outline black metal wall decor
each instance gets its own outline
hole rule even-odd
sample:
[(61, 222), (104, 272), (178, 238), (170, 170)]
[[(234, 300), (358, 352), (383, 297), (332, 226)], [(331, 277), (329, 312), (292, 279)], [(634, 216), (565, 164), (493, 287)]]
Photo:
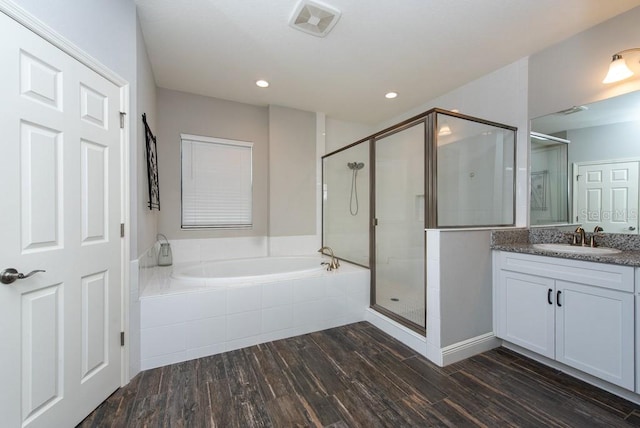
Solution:
[(160, 211), (159, 186), (158, 173), (157, 150), (156, 138), (153, 134), (146, 120), (146, 113), (142, 113), (142, 120), (145, 127), (147, 161), (148, 185), (149, 199), (148, 206), (150, 210), (156, 209)]

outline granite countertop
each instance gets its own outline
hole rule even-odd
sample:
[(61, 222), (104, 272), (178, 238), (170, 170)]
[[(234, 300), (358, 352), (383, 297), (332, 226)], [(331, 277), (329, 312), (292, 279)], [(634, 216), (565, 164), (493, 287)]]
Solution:
[[(569, 243), (571, 234), (555, 229), (513, 229), (511, 230), (497, 230), (492, 232), (491, 243), (491, 249), (496, 250), (578, 260), (621, 265), (640, 267), (640, 237), (633, 235), (608, 234), (596, 237), (597, 242), (600, 242), (600, 246), (618, 249), (622, 251), (616, 254), (600, 255), (567, 253), (541, 249), (534, 247), (534, 244), (547, 243)], [(587, 233), (587, 238), (592, 234)]]

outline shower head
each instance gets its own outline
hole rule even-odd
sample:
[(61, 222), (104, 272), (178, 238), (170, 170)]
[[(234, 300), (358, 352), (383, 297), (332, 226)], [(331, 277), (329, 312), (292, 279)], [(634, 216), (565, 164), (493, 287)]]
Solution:
[(364, 163), (362, 162), (349, 162), (347, 165), (349, 169), (354, 170), (360, 170), (364, 167)]

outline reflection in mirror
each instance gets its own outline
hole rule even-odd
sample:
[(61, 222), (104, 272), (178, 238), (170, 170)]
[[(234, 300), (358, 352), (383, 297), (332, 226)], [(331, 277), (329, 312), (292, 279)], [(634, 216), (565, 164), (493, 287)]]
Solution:
[(530, 136), (531, 146), (530, 158), (531, 166), (531, 192), (530, 205), (531, 209), (530, 224), (534, 225), (567, 224), (569, 216), (568, 207), (567, 158), (569, 140), (532, 131)]
[[(608, 233), (638, 233), (640, 145), (640, 91), (627, 94), (533, 119), (531, 123), (531, 184), (530, 225), (552, 225), (562, 223), (580, 224), (588, 231), (600, 226)], [(552, 137), (545, 140), (535, 138), (537, 133)], [(563, 206), (568, 206), (568, 210), (563, 211)]]

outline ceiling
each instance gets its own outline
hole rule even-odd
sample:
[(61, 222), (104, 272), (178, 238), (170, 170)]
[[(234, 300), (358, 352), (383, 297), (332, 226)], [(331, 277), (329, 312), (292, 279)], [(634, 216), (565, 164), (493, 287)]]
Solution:
[[(311, 111), (323, 112), (336, 119), (372, 124), (387, 120), (473, 80), (639, 5), (640, 0), (328, 0), (323, 2), (343, 12), (335, 27), (324, 39), (292, 29), (287, 22), (300, 0), (136, 0), (141, 25), (156, 83), (160, 87), (256, 105), (277, 105)], [(258, 88), (254, 82), (264, 78), (272, 84), (266, 89)], [(392, 100), (385, 99), (384, 94), (390, 91), (398, 92), (399, 96)]]

